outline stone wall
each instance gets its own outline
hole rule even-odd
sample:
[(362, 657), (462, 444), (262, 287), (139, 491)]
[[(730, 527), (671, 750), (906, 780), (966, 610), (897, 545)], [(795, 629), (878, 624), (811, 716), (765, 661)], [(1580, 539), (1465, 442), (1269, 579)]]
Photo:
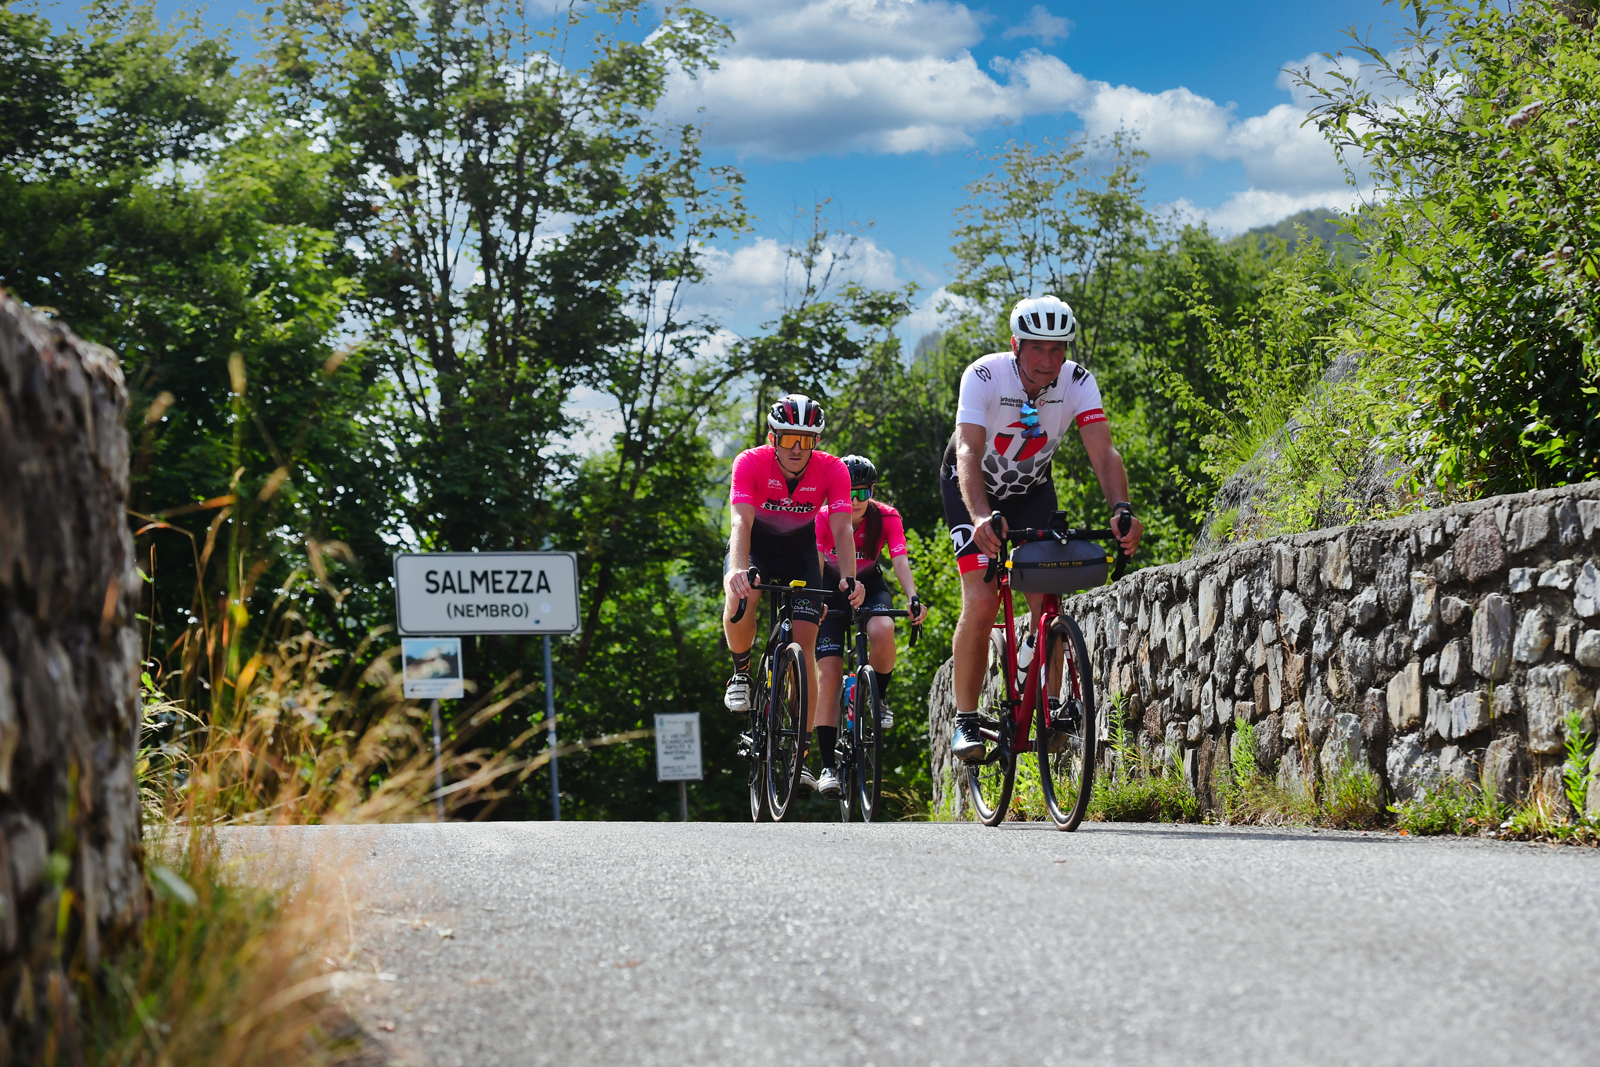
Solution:
[[(0, 1018), (0, 1062), (33, 1063), (50, 1041), (62, 1063), (77, 1059), (72, 998), (61, 968), (92, 963), (135, 928), (146, 908), (134, 763), (139, 722), (139, 637), (133, 621), (139, 587), (125, 511), (128, 487), (127, 397), (115, 357), (26, 309), (0, 290)], [(66, 914), (65, 943), (57, 942), (58, 918)]]
[[(1082, 626), (1094, 666), (1098, 704), (1105, 710), (1117, 696), (1140, 743), (1161, 759), (1180, 754), (1203, 801), (1210, 805), (1213, 768), (1225, 763), (1236, 722), (1254, 723), (1261, 767), (1292, 787), (1364, 763), (1379, 774), (1391, 799), (1408, 799), (1445, 776), (1489, 784), (1509, 799), (1536, 791), (1558, 807), (1566, 804), (1560, 782), (1566, 713), (1576, 708), (1593, 731), (1600, 668), (1600, 481), (1573, 487), (1476, 501), (1398, 519), (1243, 544), (1202, 558), (1138, 571), (1116, 584), (1069, 599), (1068, 610)], [(949, 719), (948, 694), (934, 693), (929, 716)], [(936, 782), (948, 774), (948, 757), (933, 767)], [(1589, 804), (1600, 808), (1600, 788), (1592, 788)]]

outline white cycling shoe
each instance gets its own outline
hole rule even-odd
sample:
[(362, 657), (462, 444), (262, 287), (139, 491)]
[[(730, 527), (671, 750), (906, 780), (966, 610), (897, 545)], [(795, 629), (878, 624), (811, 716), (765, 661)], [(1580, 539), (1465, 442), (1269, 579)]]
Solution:
[(842, 788), (841, 783), (834, 769), (830, 767), (824, 767), (821, 772), (816, 778), (816, 790), (819, 795), (825, 798), (836, 798), (840, 795)]
[(751, 710), (752, 677), (748, 672), (735, 672), (727, 683), (725, 694), (725, 705), (731, 712), (743, 714)]
[(894, 723), (894, 717), (889, 705), (885, 704), (881, 706), (879, 714), (879, 728), (886, 731), (892, 727)]

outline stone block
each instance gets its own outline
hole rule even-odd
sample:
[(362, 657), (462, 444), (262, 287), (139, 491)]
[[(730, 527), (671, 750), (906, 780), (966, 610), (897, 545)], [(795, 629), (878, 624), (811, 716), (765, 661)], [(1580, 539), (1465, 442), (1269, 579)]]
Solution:
[(1545, 541), (1551, 532), (1551, 509), (1549, 505), (1533, 505), (1522, 509), (1513, 517), (1510, 530), (1508, 532), (1516, 553), (1526, 552)]
[(1279, 630), (1275, 621), (1267, 620), (1260, 625), (1260, 641), (1265, 646), (1271, 646), (1277, 644), (1279, 640)]
[(1386, 742), (1390, 735), (1390, 724), (1387, 710), (1385, 693), (1377, 688), (1370, 688), (1366, 693), (1360, 704), (1361, 712), (1361, 729), (1363, 737), (1374, 744), (1381, 744)]
[(1425, 678), (1435, 677), (1438, 668), (1440, 659), (1439, 654), (1435, 653), (1425, 657), (1422, 662), (1422, 673)]
[(1314, 660), (1320, 662), (1326, 659), (1335, 646), (1339, 636), (1339, 627), (1336, 626), (1328, 609), (1324, 608), (1318, 612), (1313, 630), (1311, 650)]
[(1588, 618), (1600, 613), (1600, 571), (1597, 572), (1593, 559), (1585, 562), (1574, 586), (1574, 610), (1581, 616)]
[(1207, 680), (1202, 686), (1200, 696), (1200, 717), (1202, 729), (1208, 733), (1217, 725), (1216, 703), (1215, 692), (1211, 681)]
[(1527, 753), (1520, 737), (1511, 735), (1491, 741), (1485, 752), (1482, 769), (1482, 782), (1485, 788), (1490, 789), (1504, 803), (1515, 803), (1525, 794), (1528, 765)]
[(1376, 654), (1379, 662), (1385, 667), (1397, 668), (1411, 656), (1413, 636), (1403, 625), (1396, 623), (1384, 628), (1378, 636), (1376, 643)]
[(1229, 605), (1232, 617), (1235, 622), (1241, 622), (1248, 616), (1251, 606), (1250, 601), (1249, 584), (1244, 576), (1235, 578), (1230, 592)]
[(1195, 744), (1199, 742), (1203, 734), (1201, 715), (1196, 714), (1189, 719), (1185, 731), (1185, 739), (1188, 744)]
[(1578, 507), (1583, 536), (1586, 540), (1592, 537), (1596, 528), (1600, 528), (1600, 500), (1582, 500), (1578, 502)]
[(1183, 637), (1184, 658), (1187, 663), (1194, 665), (1198, 656), (1200, 645), (1196, 612), (1192, 600), (1186, 600), (1181, 607), (1181, 618), (1184, 626)]
[(12, 787), (12, 765), (21, 735), (21, 727), (13, 695), (12, 673), (4, 654), (0, 652), (0, 793), (10, 794)]
[(1439, 778), (1438, 759), (1426, 750), (1414, 734), (1396, 740), (1389, 748), (1386, 761), (1386, 769), (1391, 791), (1397, 801), (1418, 800), (1435, 786)]
[(1557, 626), (1551, 648), (1559, 654), (1572, 655), (1574, 650), (1573, 645), (1574, 624), (1563, 624)]
[(1286, 591), (1279, 597), (1279, 617), (1285, 639), (1291, 647), (1298, 647), (1305, 635), (1305, 631), (1311, 619), (1310, 614), (1301, 598), (1293, 592)]
[(1270, 573), (1266, 569), (1258, 572), (1252, 584), (1251, 604), (1256, 618), (1270, 618), (1275, 614), (1277, 603), (1277, 589)]
[(1576, 561), (1572, 560), (1562, 560), (1554, 566), (1546, 570), (1540, 574), (1537, 583), (1540, 588), (1551, 588), (1563, 592), (1572, 588), (1575, 583), (1578, 573)]
[(1463, 783), (1475, 784), (1479, 778), (1479, 762), (1475, 753), (1458, 745), (1444, 745), (1439, 756), (1439, 764), (1441, 776)]
[(1386, 700), (1391, 732), (1397, 734), (1413, 729), (1422, 723), (1423, 695), (1419, 664), (1413, 661), (1393, 676), (1387, 685)]
[(1470, 610), (1469, 602), (1454, 596), (1446, 596), (1441, 599), (1439, 608), (1441, 622), (1447, 626), (1455, 626)]
[(1327, 588), (1344, 591), (1352, 588), (1354, 580), (1353, 570), (1350, 553), (1350, 534), (1344, 534), (1327, 547), (1321, 573), (1322, 584)]
[(1162, 628), (1165, 650), (1169, 661), (1178, 661), (1182, 656), (1185, 649), (1185, 638), (1182, 619), (1179, 610), (1175, 608), (1169, 612)]
[(1449, 702), (1443, 691), (1425, 686), (1423, 697), (1424, 713), (1424, 737), (1428, 739), (1438, 738), (1448, 740), (1453, 736)]
[(1296, 568), (1297, 574), (1296, 588), (1302, 597), (1314, 598), (1321, 593), (1321, 549), (1315, 545), (1309, 545), (1299, 549)]
[(1391, 619), (1402, 618), (1410, 595), (1408, 558), (1406, 554), (1396, 554), (1385, 557), (1379, 566), (1375, 582), (1380, 602)]
[(1600, 630), (1585, 630), (1578, 639), (1573, 654), (1576, 661), (1582, 666), (1592, 668), (1600, 668)]
[(1565, 735), (1564, 719), (1570, 710), (1591, 713), (1592, 694), (1583, 685), (1578, 671), (1565, 663), (1528, 669), (1524, 697), (1528, 729), (1528, 747), (1531, 752), (1542, 755), (1561, 752)]
[(1437, 586), (1433, 576), (1417, 570), (1410, 575), (1411, 607), (1408, 622), (1413, 638), (1413, 647), (1420, 651), (1430, 649), (1438, 643), (1441, 633), (1438, 623), (1437, 604)]
[(1479, 512), (1463, 532), (1457, 536), (1453, 549), (1455, 565), (1469, 583), (1477, 583), (1498, 573), (1504, 566), (1504, 551), (1502, 535), (1493, 510), (1487, 509)]
[(1233, 706), (1235, 722), (1249, 724), (1255, 721), (1257, 705), (1253, 701), (1239, 700)]
[(1272, 711), (1277, 711), (1282, 708), (1284, 701), (1284, 654), (1281, 648), (1275, 646), (1266, 650), (1266, 680), (1267, 702)]
[(1260, 719), (1255, 732), (1257, 764), (1260, 770), (1270, 773), (1281, 759), (1284, 748), (1282, 733), (1282, 715), (1273, 712)]
[(1459, 575), (1455, 566), (1453, 551), (1444, 551), (1434, 563), (1434, 575), (1442, 586), (1453, 583), (1458, 579)]
[(1273, 583), (1277, 589), (1287, 589), (1295, 585), (1296, 552), (1291, 546), (1279, 544), (1273, 546), (1271, 569)]
[(1520, 714), (1522, 708), (1521, 691), (1517, 686), (1501, 685), (1493, 688), (1491, 715), (1494, 720), (1501, 721)]
[(1319, 745), (1328, 734), (1335, 716), (1335, 710), (1331, 701), (1325, 696), (1319, 693), (1314, 693), (1305, 704), (1303, 712), (1307, 729), (1313, 745)]
[(1359, 718), (1352, 713), (1340, 713), (1332, 717), (1321, 751), (1320, 759), (1324, 780), (1329, 780), (1350, 769), (1361, 765), (1361, 751), (1362, 733)]
[(1490, 594), (1484, 597), (1474, 615), (1471, 634), (1472, 658), (1473, 671), (1481, 677), (1492, 680), (1499, 680), (1505, 677), (1509, 668), (1513, 637), (1513, 615), (1509, 599), (1499, 594)]
[(1345, 671), (1350, 684), (1357, 689), (1364, 689), (1371, 685), (1374, 679), (1375, 666), (1371, 642), (1347, 629), (1341, 641), (1341, 652)]
[(1543, 659), (1551, 643), (1552, 638), (1550, 620), (1543, 608), (1536, 607), (1523, 614), (1513, 642), (1513, 658), (1517, 663), (1534, 664)]
[(1210, 639), (1218, 624), (1223, 608), (1223, 592), (1220, 581), (1214, 578), (1205, 578), (1200, 582), (1198, 596), (1198, 637), (1201, 642)]
[(1527, 593), (1533, 589), (1538, 569), (1529, 567), (1512, 567), (1509, 572), (1508, 585), (1512, 593)]
[(1380, 604), (1376, 588), (1369, 585), (1353, 598), (1349, 605), (1349, 625), (1358, 628), (1366, 627), (1378, 614)]
[(1284, 741), (1291, 744), (1298, 742), (1302, 731), (1306, 728), (1306, 721), (1303, 708), (1298, 704), (1292, 704), (1282, 712), (1280, 734)]
[(1460, 640), (1454, 640), (1445, 644), (1439, 655), (1438, 673), (1437, 677), (1440, 685), (1447, 687), (1455, 685), (1458, 680), (1462, 680), (1463, 644)]
[(1580, 543), (1583, 537), (1582, 524), (1577, 503), (1570, 498), (1562, 501), (1554, 508), (1554, 519), (1560, 544), (1564, 547), (1571, 548)]
[(1258, 673), (1253, 677), (1252, 695), (1259, 714), (1265, 713), (1271, 709), (1269, 686), (1270, 682), (1267, 673)]
[(1455, 697), (1449, 701), (1450, 731), (1449, 738), (1462, 738), (1489, 726), (1491, 706), (1488, 694), (1481, 690), (1474, 690)]

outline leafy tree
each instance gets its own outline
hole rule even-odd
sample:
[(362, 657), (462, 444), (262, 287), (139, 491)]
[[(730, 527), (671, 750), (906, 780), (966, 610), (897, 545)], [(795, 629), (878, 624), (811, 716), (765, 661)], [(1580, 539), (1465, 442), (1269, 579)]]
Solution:
[(1360, 342), (1389, 369), (1403, 428), (1386, 442), (1393, 454), (1416, 463), (1424, 481), (1467, 495), (1523, 490), (1592, 478), (1600, 473), (1600, 227), (1591, 213), (1600, 185), (1600, 122), (1595, 107), (1600, 48), (1593, 3), (1534, 0), (1506, 9), (1491, 3), (1411, 0), (1414, 23), (1394, 58), (1357, 39), (1365, 71), (1329, 73), (1313, 117), (1353, 164), (1371, 172), (1374, 205), (1355, 220), (1355, 231), (1367, 248), (1372, 272), (1353, 314)]

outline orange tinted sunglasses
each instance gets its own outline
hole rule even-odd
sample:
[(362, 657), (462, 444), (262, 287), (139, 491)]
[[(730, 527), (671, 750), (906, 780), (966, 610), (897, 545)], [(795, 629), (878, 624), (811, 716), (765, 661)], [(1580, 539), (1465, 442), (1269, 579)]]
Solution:
[(793, 433), (776, 434), (776, 447), (787, 449), (797, 447), (804, 451), (810, 451), (816, 447), (817, 439), (816, 435)]

